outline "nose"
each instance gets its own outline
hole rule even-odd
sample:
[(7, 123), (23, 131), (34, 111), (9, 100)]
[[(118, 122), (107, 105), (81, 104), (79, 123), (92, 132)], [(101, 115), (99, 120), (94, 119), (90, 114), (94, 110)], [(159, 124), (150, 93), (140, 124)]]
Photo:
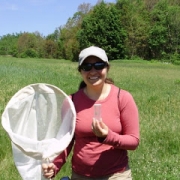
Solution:
[(91, 68), (90, 73), (96, 73), (97, 71), (93, 66), (92, 69)]

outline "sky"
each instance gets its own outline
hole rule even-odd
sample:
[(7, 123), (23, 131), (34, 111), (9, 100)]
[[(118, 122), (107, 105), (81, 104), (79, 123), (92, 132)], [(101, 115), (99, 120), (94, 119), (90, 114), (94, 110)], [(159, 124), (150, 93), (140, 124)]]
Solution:
[[(93, 6), (99, 1), (97, 0), (0, 0), (0, 36), (10, 34), (23, 32), (27, 32), (32, 33), (38, 31), (41, 35), (46, 36), (49, 34), (53, 33), (58, 27), (65, 25), (68, 19), (73, 17), (74, 13), (76, 13), (80, 4), (87, 3), (91, 4)], [(117, 2), (114, 0), (105, 0), (105, 2)]]

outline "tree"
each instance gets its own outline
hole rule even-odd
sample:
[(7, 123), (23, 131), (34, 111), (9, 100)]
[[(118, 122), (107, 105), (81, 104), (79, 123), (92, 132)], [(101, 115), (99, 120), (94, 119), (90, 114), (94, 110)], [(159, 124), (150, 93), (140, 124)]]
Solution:
[(20, 35), (20, 34), (9, 34), (2, 36), (0, 39), (0, 55), (9, 55), (16, 56), (17, 54), (17, 42)]
[(54, 41), (50, 39), (46, 39), (48, 40), (45, 40), (44, 47), (45, 57), (48, 58), (58, 58), (58, 44)]
[(39, 57), (39, 54), (42, 53), (43, 44), (43, 40), (41, 36), (40, 35), (36, 33), (37, 34), (31, 33), (25, 33), (27, 32), (24, 33), (19, 36), (17, 45), (18, 55), (20, 57)]
[(116, 6), (120, 13), (121, 24), (127, 33), (127, 37), (125, 41), (126, 53), (126, 57), (131, 58), (135, 57), (133, 56), (138, 56), (144, 59), (148, 56), (148, 32), (149, 28), (148, 17), (148, 13), (144, 6), (144, 5), (141, 0), (133, 0), (135, 1), (129, 0), (118, 0), (116, 4)]
[(102, 0), (102, 2), (96, 5), (93, 9), (83, 20), (82, 24), (81, 29), (78, 34), (78, 38), (80, 45), (80, 49), (82, 49), (91, 45), (93, 45), (98, 46), (102, 48), (106, 51), (108, 56), (111, 60), (124, 58), (125, 52), (124, 44), (124, 40), (126, 35), (121, 25), (119, 13), (115, 6), (111, 4), (105, 4)]
[(59, 38), (60, 34), (59, 29), (57, 29), (51, 34), (47, 35), (46, 40), (51, 40), (57, 42)]
[[(171, 56), (177, 55), (177, 57), (179, 53), (180, 55), (180, 32), (179, 34), (180, 30), (180, 6), (174, 5), (176, 6), (169, 6), (168, 11), (168, 20), (169, 24), (167, 25), (168, 35), (168, 50), (167, 54), (169, 54)], [(179, 59), (177, 60), (180, 60), (180, 56), (179, 54)]]
[(175, 1), (161, 0), (154, 5), (153, 9), (149, 12), (150, 18), (149, 22), (150, 26), (148, 34), (149, 40), (148, 42), (149, 44), (150, 53), (149, 58), (152, 59), (168, 59), (173, 55), (177, 53), (179, 53), (180, 48), (179, 46), (180, 42), (179, 40), (180, 36), (179, 31), (180, 33), (180, 6), (178, 5), (178, 1), (174, 0)]
[(68, 59), (72, 61), (77, 61), (79, 52), (79, 43), (77, 39), (77, 33), (81, 28), (82, 21), (84, 17), (91, 9), (91, 8), (90, 4), (84, 4), (86, 3), (82, 4), (78, 7), (78, 12), (75, 13), (72, 18), (69, 18), (65, 26), (60, 28), (60, 38), (58, 43), (60, 47), (61, 51), (61, 53), (65, 59)]

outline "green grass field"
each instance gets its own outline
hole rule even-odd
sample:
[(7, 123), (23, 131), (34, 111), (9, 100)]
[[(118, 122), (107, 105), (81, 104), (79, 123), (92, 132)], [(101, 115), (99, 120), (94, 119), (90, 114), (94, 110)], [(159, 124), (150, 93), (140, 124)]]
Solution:
[[(132, 171), (134, 180), (179, 180), (180, 176), (180, 168), (179, 164), (180, 160), (180, 79), (180, 66), (176, 66), (170, 64), (154, 63), (142, 61), (112, 61), (109, 76), (114, 79), (116, 85), (131, 92), (139, 108), (141, 137), (140, 144), (137, 150), (129, 152), (130, 164)], [(73, 63), (69, 61), (60, 60), (20, 59), (16, 59), (8, 57), (0, 57), (0, 115), (2, 115), (5, 107), (12, 96), (20, 89), (27, 85), (35, 83), (45, 83), (52, 84), (60, 88), (68, 94), (75, 92), (81, 79), (77, 69), (77, 63)], [(12, 156), (10, 140), (0, 124), (0, 179), (7, 180), (19, 180), (21, 179), (15, 167)], [(62, 176), (71, 174), (70, 157), (67, 162), (54, 180), (58, 180)]]

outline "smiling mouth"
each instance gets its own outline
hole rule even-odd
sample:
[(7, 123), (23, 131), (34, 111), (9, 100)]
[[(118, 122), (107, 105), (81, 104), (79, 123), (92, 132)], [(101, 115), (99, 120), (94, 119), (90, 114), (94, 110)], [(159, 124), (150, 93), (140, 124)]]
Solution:
[(89, 77), (90, 80), (95, 80), (99, 79), (99, 77)]

